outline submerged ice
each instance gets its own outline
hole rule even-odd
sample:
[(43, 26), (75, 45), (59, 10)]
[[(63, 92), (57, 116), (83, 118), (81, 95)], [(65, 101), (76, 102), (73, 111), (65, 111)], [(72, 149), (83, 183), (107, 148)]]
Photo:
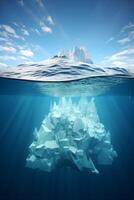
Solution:
[(93, 98), (89, 101), (85, 98), (81, 98), (78, 103), (73, 103), (71, 98), (61, 98), (58, 103), (54, 102), (48, 114), (44, 119), (39, 130), (35, 130), (34, 135), (34, 139), (32, 143), (29, 148), (29, 154), (27, 160), (27, 166), (29, 167), (46, 171), (50, 171), (57, 167), (64, 165), (68, 165), (76, 168), (81, 171), (84, 170), (95, 173), (99, 173), (95, 165), (96, 164), (107, 165), (112, 164), (113, 159), (116, 155), (110, 140), (110, 133), (106, 130), (104, 126), (100, 121), (96, 108), (95, 103)]

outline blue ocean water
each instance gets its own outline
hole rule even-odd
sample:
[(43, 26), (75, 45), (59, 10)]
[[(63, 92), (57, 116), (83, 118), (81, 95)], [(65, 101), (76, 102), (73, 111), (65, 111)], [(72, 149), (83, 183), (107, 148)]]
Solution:
[[(46, 200), (53, 199), (86, 200), (84, 199), (99, 200), (110, 200), (117, 199), (121, 200), (128, 199), (132, 199), (133, 189), (133, 180), (134, 158), (133, 154), (134, 150), (134, 138), (133, 134), (134, 126), (134, 79), (121, 79), (123, 80), (122, 84), (114, 85), (109, 89), (98, 94), (98, 87), (100, 91), (101, 80), (98, 81), (98, 86), (94, 88), (95, 103), (101, 121), (105, 126), (106, 129), (110, 131), (112, 143), (118, 155), (111, 166), (97, 166), (100, 172), (99, 174), (90, 174), (87, 172), (80, 172), (71, 168), (66, 167), (54, 169), (51, 173), (31, 169), (26, 167), (26, 160), (28, 153), (28, 148), (33, 139), (33, 132), (35, 127), (39, 128), (45, 115), (49, 112), (50, 106), (54, 100), (58, 101), (60, 97), (56, 95), (52, 96), (53, 91), (50, 85), (29, 81), (21, 81), (1, 78), (0, 81), (0, 159), (0, 199), (12, 199), (16, 200), (23, 199), (42, 199)], [(76, 101), (80, 96), (85, 94), (85, 86), (81, 91), (79, 86), (73, 96), (73, 100)], [(58, 92), (60, 95), (68, 95), (68, 91), (63, 91), (60, 93), (59, 88), (63, 88), (59, 85), (52, 85)], [(105, 86), (109, 85), (109, 79), (105, 77)], [(87, 89), (86, 94), (89, 92), (89, 99), (93, 95)], [(46, 90), (46, 86), (50, 87), (50, 91)], [(119, 79), (115, 77), (114, 82)], [(84, 81), (80, 84), (86, 84)]]

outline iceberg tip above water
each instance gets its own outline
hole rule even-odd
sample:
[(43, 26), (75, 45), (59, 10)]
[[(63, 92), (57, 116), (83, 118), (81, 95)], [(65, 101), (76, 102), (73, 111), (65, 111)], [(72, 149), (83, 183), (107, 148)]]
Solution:
[(28, 80), (41, 81), (50, 81), (48, 82), (57, 81), (68, 81), (75, 80), (92, 77), (109, 76), (132, 76), (132, 75), (127, 69), (118, 67), (106, 67), (96, 66), (90, 58), (87, 51), (83, 48), (79, 48), (77, 47), (72, 51), (74, 52), (67, 51), (69, 52), (61, 52), (58, 54), (46, 60), (35, 63), (30, 63), (20, 64), (17, 66), (8, 66), (3, 68), (2, 66), (0, 69), (0, 77)]

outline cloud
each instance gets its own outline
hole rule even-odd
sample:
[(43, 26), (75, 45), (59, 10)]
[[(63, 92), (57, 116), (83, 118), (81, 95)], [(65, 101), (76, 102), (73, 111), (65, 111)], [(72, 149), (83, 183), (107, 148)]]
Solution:
[(22, 49), (21, 51), (20, 49), (20, 53), (22, 56), (29, 57), (33, 57), (34, 54), (31, 50), (27, 49)]
[(18, 0), (18, 4), (22, 7), (24, 7), (24, 0)]
[(7, 42), (9, 40), (7, 38), (3, 37), (1, 37), (2, 36), (0, 31), (0, 41), (1, 42)]
[(34, 34), (35, 33), (40, 36), (41, 34), (40, 32), (37, 28), (33, 29), (35, 28), (31, 28), (31, 30)]
[(51, 16), (47, 16), (46, 20), (50, 25), (54, 25), (54, 22)]
[(7, 32), (5, 31), (0, 31), (0, 37), (5, 39), (6, 40), (10, 39), (9, 38), (9, 36)]
[(11, 26), (7, 25), (3, 24), (5, 25), (0, 25), (0, 30), (1, 28), (0, 32), (0, 36), (4, 38), (9, 39), (11, 37), (18, 39), (20, 39), (24, 41), (25, 41), (25, 38), (21, 36), (16, 33), (15, 28), (14, 30)]
[(9, 33), (10, 34), (11, 34), (15, 35), (16, 33), (16, 32), (11, 26), (7, 25), (0, 25), (0, 28), (3, 28), (3, 30)]
[(124, 50), (123, 50), (112, 55), (110, 58), (111, 62), (113, 60), (118, 60), (123, 58), (124, 59), (131, 55), (133, 55), (134, 57), (134, 48), (129, 48)]
[(41, 34), (39, 30), (38, 29), (34, 29), (35, 33), (37, 33), (39, 36)]
[(129, 29), (134, 28), (134, 23), (130, 22), (128, 22), (130, 23), (126, 25), (122, 28), (121, 32), (124, 32), (128, 30)]
[(4, 63), (1, 63), (0, 61), (0, 68), (3, 67), (7, 67), (8, 65)]
[(107, 44), (113, 41), (114, 39), (114, 37), (109, 38), (106, 42), (106, 44)]
[(21, 30), (23, 34), (24, 35), (29, 36), (30, 35), (28, 31), (29, 30), (27, 30), (23, 28)]
[(16, 61), (17, 60), (15, 56), (9, 56), (3, 55), (5, 56), (0, 56), (0, 60), (3, 61), (10, 61), (8, 60), (12, 61)]
[(48, 33), (52, 33), (52, 29), (49, 27), (45, 25), (41, 26), (42, 31)]
[(117, 42), (122, 45), (126, 45), (128, 43), (133, 41), (134, 39), (134, 30), (132, 30), (128, 32), (126, 37), (119, 39)]
[(124, 45), (131, 41), (132, 40), (128, 37), (124, 37), (126, 38), (123, 38), (117, 41), (119, 44)]
[(44, 8), (44, 4), (43, 4), (42, 0), (36, 0), (37, 4), (42, 8)]
[(131, 23), (131, 22), (125, 26), (121, 29), (121, 31), (119, 35), (120, 37), (117, 41), (117, 43), (123, 46), (125, 46), (129, 44), (129, 46), (133, 46), (133, 43), (132, 43), (134, 40), (134, 23)]
[(50, 15), (46, 17), (46, 16), (43, 17), (39, 24), (41, 28), (42, 31), (48, 33), (52, 33), (53, 32), (52, 27), (49, 27), (54, 25), (54, 22), (51, 16)]
[(19, 59), (24, 60), (28, 60), (28, 57), (23, 56), (19, 56)]
[(5, 46), (9, 46), (14, 47), (14, 44), (9, 40), (10, 41), (6, 41), (4, 44)]
[(134, 48), (129, 48), (122, 50), (113, 54), (112, 55), (107, 57), (101, 62), (102, 66), (117, 67), (127, 68), (129, 70), (134, 72)]
[(17, 50), (13, 47), (9, 46), (0, 46), (0, 51), (4, 51), (10, 53), (15, 53), (16, 51)]
[(17, 27), (19, 27), (19, 24), (15, 22), (12, 22), (13, 25)]

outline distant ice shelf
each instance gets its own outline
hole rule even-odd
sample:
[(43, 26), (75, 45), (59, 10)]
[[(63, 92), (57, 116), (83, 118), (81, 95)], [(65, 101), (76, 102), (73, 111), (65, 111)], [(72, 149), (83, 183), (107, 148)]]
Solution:
[(82, 98), (76, 103), (72, 102), (72, 98), (66, 98), (62, 97), (58, 103), (54, 102), (48, 114), (44, 119), (39, 130), (35, 129), (34, 134), (34, 139), (32, 143), (29, 147), (29, 154), (27, 158), (27, 166), (31, 168), (38, 169), (50, 172), (55, 168), (61, 165), (65, 165), (67, 164), (76, 168), (81, 171), (85, 170), (91, 173), (98, 173), (98, 170), (95, 165), (97, 163), (103, 165), (111, 165), (114, 157), (116, 157), (116, 153), (113, 148), (110, 138), (110, 133), (106, 131), (104, 125), (100, 121), (96, 108), (95, 103), (93, 97), (89, 102), (86, 97)]

